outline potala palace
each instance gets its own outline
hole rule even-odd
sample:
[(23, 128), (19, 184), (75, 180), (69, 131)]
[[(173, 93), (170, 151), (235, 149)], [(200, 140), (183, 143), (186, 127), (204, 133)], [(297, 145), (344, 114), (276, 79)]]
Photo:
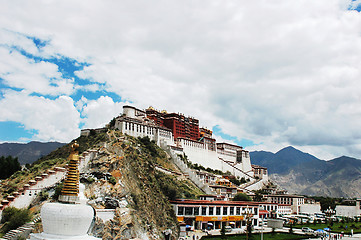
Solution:
[[(249, 180), (245, 190), (256, 190), (262, 188), (268, 181), (267, 169), (263, 167), (252, 165), (249, 153), (243, 147), (228, 143), (217, 143), (212, 135), (212, 131), (205, 128), (199, 127), (199, 120), (192, 117), (187, 117), (182, 114), (176, 113), (169, 113), (165, 111), (158, 111), (151, 107), (145, 110), (138, 109), (132, 106), (123, 106), (123, 114), (119, 116), (115, 120), (115, 128), (119, 130), (124, 134), (136, 137), (143, 137), (147, 136), (161, 147), (169, 152), (173, 155), (186, 156), (191, 163), (201, 165), (206, 168), (214, 169), (232, 173), (235, 177), (243, 178)], [(91, 129), (85, 129), (80, 133), (87, 136), (90, 133)]]

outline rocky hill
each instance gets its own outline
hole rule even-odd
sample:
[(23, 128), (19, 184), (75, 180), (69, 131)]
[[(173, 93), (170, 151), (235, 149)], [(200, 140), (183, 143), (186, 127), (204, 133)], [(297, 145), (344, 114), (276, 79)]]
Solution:
[(0, 144), (0, 156), (7, 156), (18, 157), (19, 163), (22, 165), (29, 163), (28, 164), (32, 163), (40, 158), (40, 157), (48, 155), (48, 154), (56, 149), (65, 145), (65, 143), (53, 142), (47, 142), (45, 143), (33, 141), (25, 144), (23, 143), (4, 143)]
[(304, 153), (292, 147), (287, 147), (274, 154), (269, 152), (251, 152), (252, 163), (264, 166), (268, 168), (271, 179), (282, 188), (287, 190), (292, 193), (316, 196), (343, 197), (350, 198), (360, 197), (361, 193), (361, 161), (357, 159), (343, 156), (329, 161), (321, 160), (307, 153)]
[[(81, 181), (86, 185), (85, 194), (95, 208), (115, 208), (115, 217), (106, 223), (98, 218), (92, 234), (103, 239), (128, 239), (132, 238), (149, 239), (163, 239), (162, 232), (167, 229), (172, 230), (172, 239), (175, 239), (179, 232), (178, 222), (169, 200), (182, 197), (195, 198), (203, 192), (183, 176), (172, 162), (167, 154), (148, 138), (135, 138), (124, 135), (116, 131), (110, 131), (106, 133), (101, 133), (86, 137), (82, 136), (76, 139), (80, 146), (79, 153), (91, 149), (97, 152), (97, 156), (91, 160), (82, 176)], [(29, 170), (20, 171), (0, 184), (0, 193), (3, 198), (22, 186), (35, 176), (55, 166), (64, 166), (69, 152), (69, 144), (57, 150), (33, 163)], [(42, 204), (38, 199), (32, 206)]]

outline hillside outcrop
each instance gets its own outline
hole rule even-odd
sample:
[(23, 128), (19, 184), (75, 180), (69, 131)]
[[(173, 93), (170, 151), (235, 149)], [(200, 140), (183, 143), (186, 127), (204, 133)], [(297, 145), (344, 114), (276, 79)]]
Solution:
[[(131, 239), (135, 238), (146, 239), (164, 239), (163, 231), (171, 229), (173, 239), (177, 239), (179, 232), (178, 222), (169, 200), (185, 197), (191, 198), (203, 193), (191, 182), (179, 173), (179, 169), (171, 162), (169, 156), (153, 142), (147, 138), (136, 138), (124, 135), (114, 130), (110, 130), (106, 133), (99, 133), (102, 135), (82, 136), (77, 139), (82, 151), (90, 150), (97, 153), (95, 157), (90, 160), (81, 175), (81, 182), (85, 184), (85, 196), (89, 199), (88, 203), (96, 209), (112, 209), (113, 217), (107, 221), (97, 218), (91, 229), (94, 236), (104, 239)], [(64, 166), (65, 161), (62, 157), (68, 153), (68, 146), (64, 146), (52, 154), (57, 158), (46, 157), (41, 161), (36, 162), (36, 172), (45, 171), (58, 165)], [(34, 170), (20, 172), (22, 179), (27, 179), (29, 175), (34, 175)], [(15, 177), (6, 181), (7, 185), (20, 181)]]

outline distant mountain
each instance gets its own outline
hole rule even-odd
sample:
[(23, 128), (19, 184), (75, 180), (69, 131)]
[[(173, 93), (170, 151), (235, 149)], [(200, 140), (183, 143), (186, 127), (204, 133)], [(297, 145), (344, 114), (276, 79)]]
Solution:
[(281, 150), (274, 154), (270, 152), (260, 151), (252, 152), (250, 153), (251, 159), (253, 164), (259, 165), (267, 167), (270, 173), (276, 173), (280, 174), (289, 172), (291, 169), (300, 164), (307, 163), (307, 162), (312, 163), (322, 161), (317, 158), (307, 153), (302, 152), (298, 150), (293, 147), (289, 146)]
[(251, 157), (252, 163), (267, 167), (269, 171), (270, 177), (276, 184), (292, 193), (308, 195), (315, 195), (335, 197), (350, 197), (352, 198), (361, 196), (361, 160), (344, 156), (328, 161), (321, 160), (307, 153), (304, 153), (292, 147), (287, 147), (274, 154), (269, 152), (251, 152)]
[(33, 141), (25, 144), (21, 143), (4, 143), (0, 144), (0, 156), (9, 156), (18, 157), (19, 161), (21, 165), (28, 163), (32, 163), (41, 157), (47, 155), (56, 149), (65, 145), (64, 143), (54, 142), (45, 142), (47, 143), (37, 142)]

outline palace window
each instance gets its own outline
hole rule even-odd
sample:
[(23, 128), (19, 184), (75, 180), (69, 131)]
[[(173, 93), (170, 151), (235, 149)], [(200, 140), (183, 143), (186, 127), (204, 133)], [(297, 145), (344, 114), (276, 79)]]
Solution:
[(194, 207), (194, 215), (199, 215), (199, 207)]
[(216, 215), (220, 215), (221, 211), (221, 207), (216, 207)]
[(214, 215), (214, 207), (209, 207), (209, 215)]
[(228, 207), (223, 207), (223, 215), (227, 215), (228, 213)]
[(228, 214), (233, 215), (234, 215), (234, 207), (230, 207), (230, 213)]
[(177, 213), (179, 216), (184, 215), (184, 207), (178, 206), (178, 213)]
[(207, 208), (206, 207), (202, 207), (202, 215), (206, 215), (207, 213), (206, 212)]
[(193, 207), (185, 207), (185, 215), (193, 215)]

